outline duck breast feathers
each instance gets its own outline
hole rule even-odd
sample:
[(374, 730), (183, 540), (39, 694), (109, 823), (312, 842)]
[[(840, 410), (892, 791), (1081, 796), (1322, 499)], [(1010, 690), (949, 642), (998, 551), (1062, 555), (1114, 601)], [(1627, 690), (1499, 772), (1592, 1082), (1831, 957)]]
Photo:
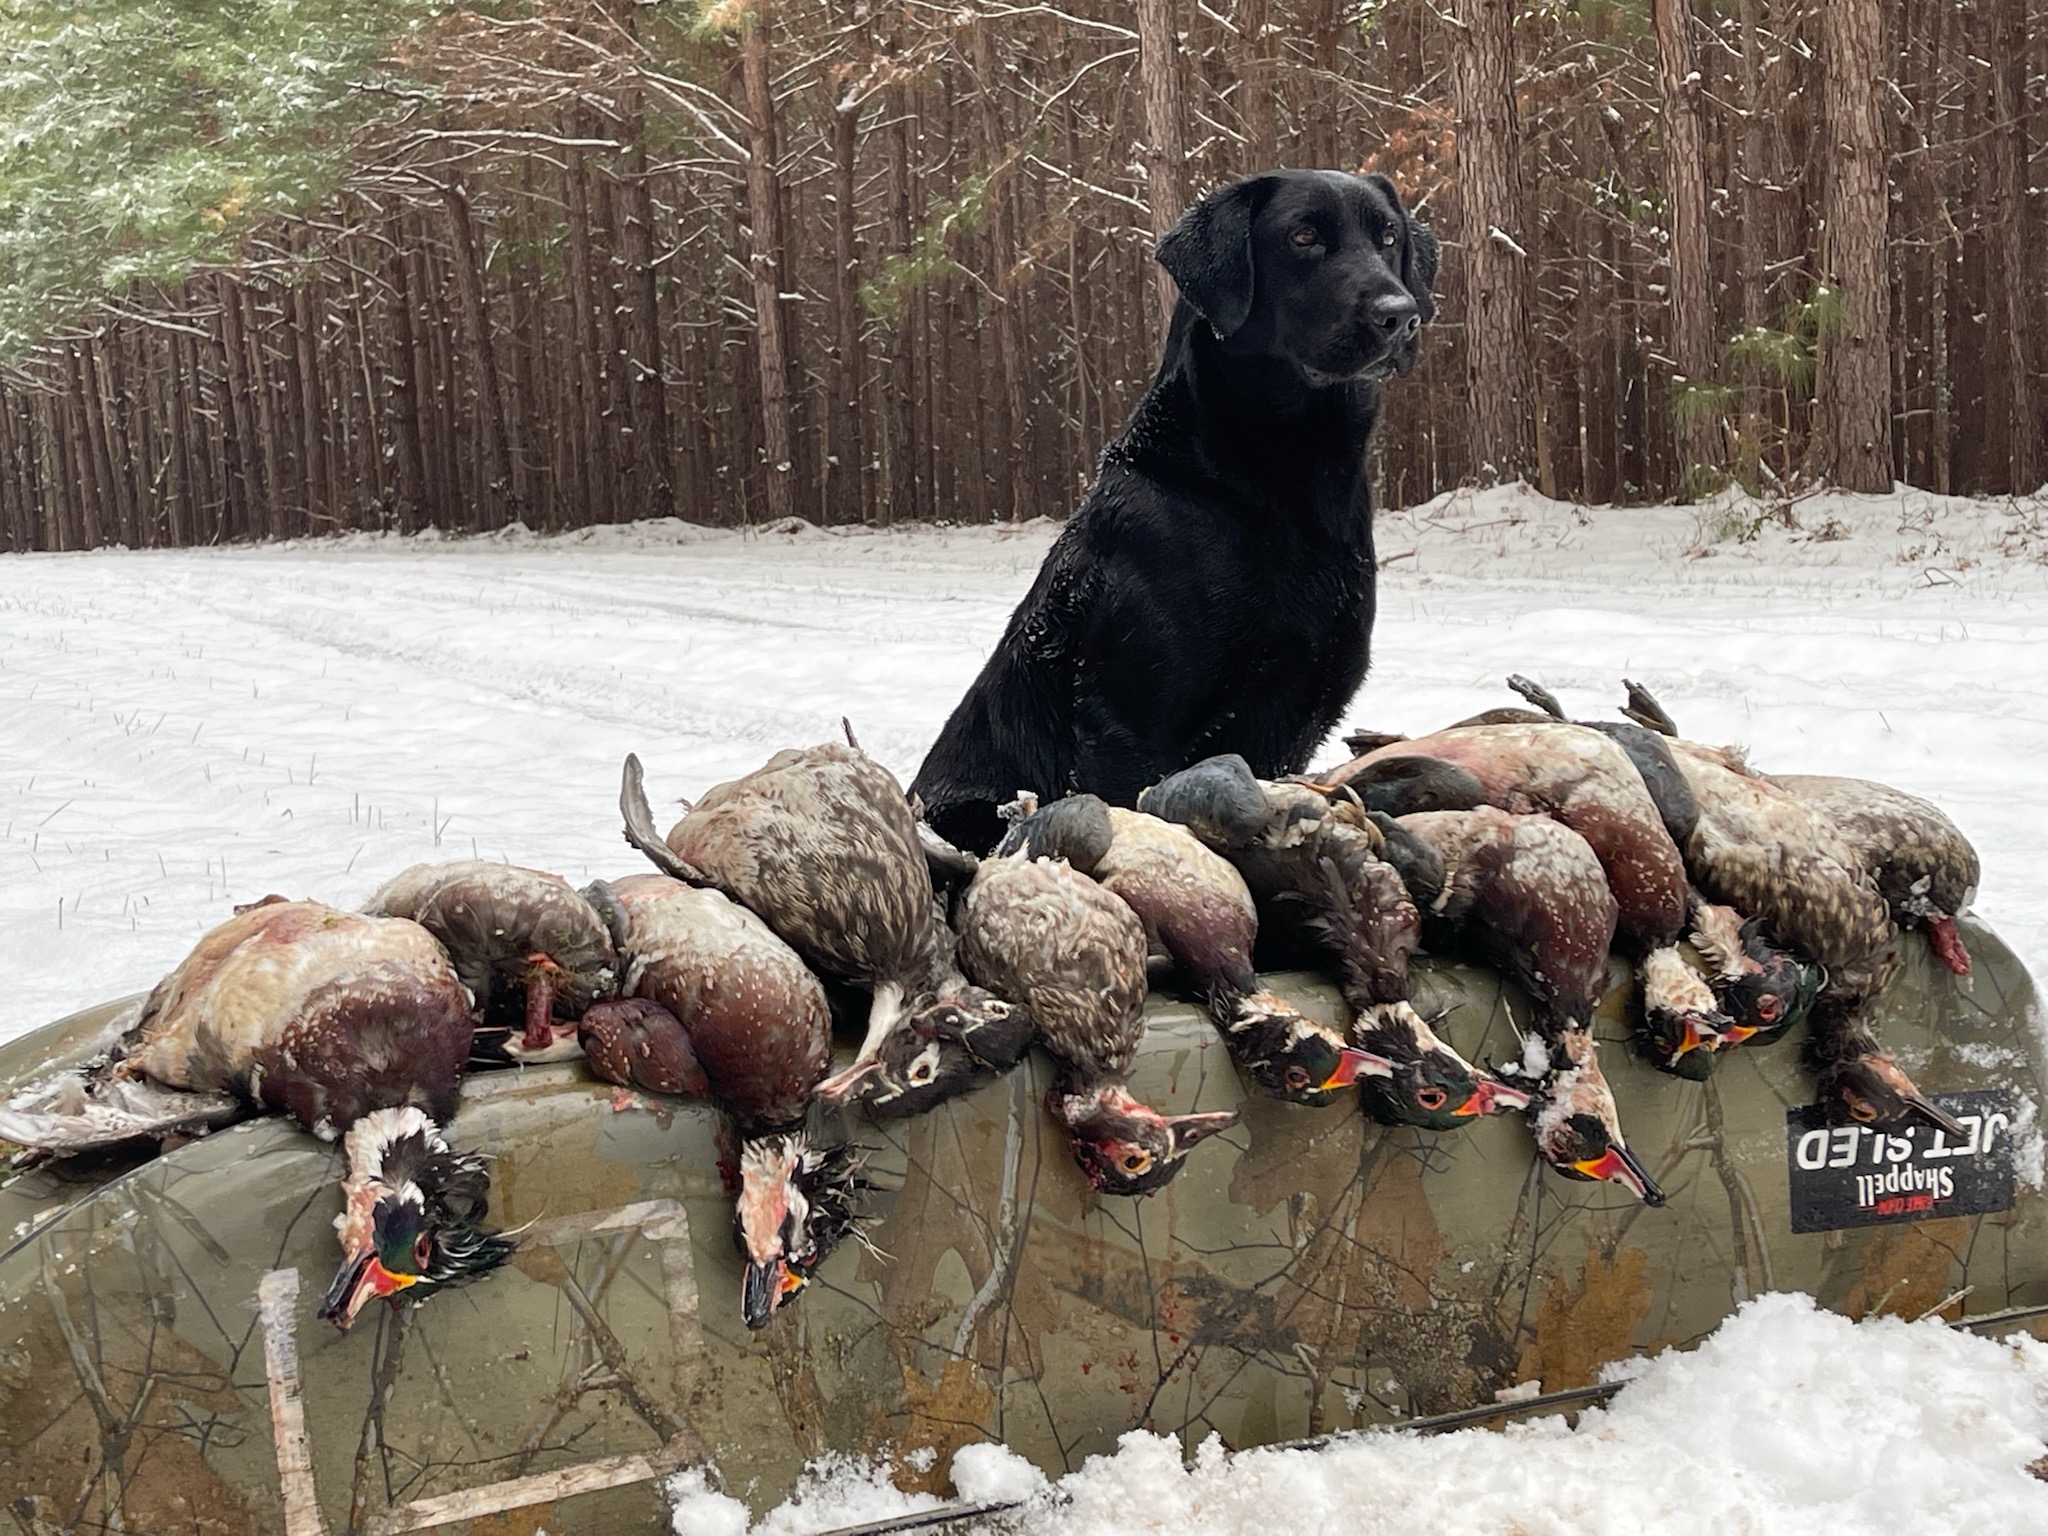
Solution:
[(663, 875), (647, 873), (612, 882), (611, 888), (628, 918), (626, 993), (658, 1003), (682, 1023), (713, 1099), (733, 1115), (744, 1134), (802, 1122), (814, 1088), (830, 1066), (830, 1014), (822, 984), (797, 955), (761, 919), (720, 892), (691, 886)]
[(122, 1075), (142, 1074), (172, 1088), (232, 1090), (263, 1106), (289, 1113), (305, 1128), (330, 1140), (371, 1110), (413, 1105), (442, 1123), (452, 1116), (472, 1030), (470, 999), (438, 941), (416, 922), (347, 912), (309, 901), (273, 901), (244, 910), (212, 930), (152, 992), (116, 1070)]
[(1954, 928), (1953, 917), (1973, 904), (1982, 869), (1974, 846), (1948, 816), (1932, 803), (1881, 783), (1837, 776), (1772, 774), (1771, 781), (1831, 820), (1875, 881), (1896, 922), (1903, 927), (1925, 926), (1938, 956), (1956, 974), (1969, 974), (1969, 956)]
[(985, 860), (961, 900), (959, 961), (974, 982), (1023, 1006), (1048, 1052), (1084, 1082), (1128, 1076), (1143, 1029), (1147, 947), (1144, 927), (1127, 902), (1060, 861), (1033, 859), (1021, 850), (1013, 855)]
[(1409, 774), (1403, 760), (1421, 758), (1448, 763), (1469, 773), (1479, 784), (1486, 804), (1512, 813), (1549, 815), (1582, 836), (1598, 857), (1619, 908), (1619, 931), (1640, 946), (1671, 944), (1683, 933), (1687, 908), (1686, 867), (1640, 774), (1624, 749), (1598, 731), (1562, 722), (1531, 721), (1451, 728), (1419, 738), (1390, 743), (1323, 776), (1325, 782), (1356, 785)]
[(1617, 920), (1617, 904), (1590, 843), (1570, 828), (1538, 815), (1514, 815), (1489, 806), (1461, 812), (1427, 812), (1398, 818), (1397, 825), (1435, 850), (1444, 865), (1444, 889), (1422, 916), (1425, 936), (1435, 927), (1454, 945), (1476, 954), (1508, 975), (1560, 1021), (1588, 1024), (1608, 985), (1608, 953)]
[(1774, 937), (1828, 968), (1831, 992), (1875, 992), (1890, 969), (1891, 914), (1853, 845), (1828, 815), (1766, 778), (1750, 771), (1734, 754), (1678, 738), (1669, 745), (1701, 804), (1698, 826), (1687, 850), (1687, 862), (1700, 889), (1712, 900), (1764, 919)]

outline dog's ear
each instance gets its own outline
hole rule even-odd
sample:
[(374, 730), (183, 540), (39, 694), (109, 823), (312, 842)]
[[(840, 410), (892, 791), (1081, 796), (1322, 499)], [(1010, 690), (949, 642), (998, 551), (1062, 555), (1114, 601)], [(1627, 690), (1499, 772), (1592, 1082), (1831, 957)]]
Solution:
[(1159, 242), (1154, 257), (1174, 279), (1183, 297), (1201, 314), (1219, 339), (1227, 338), (1243, 325), (1252, 307), (1256, 278), (1251, 237), (1253, 222), (1270, 194), (1270, 178), (1262, 176), (1231, 183), (1208, 194), (1182, 217)]
[(1417, 302), (1419, 319), (1424, 325), (1433, 321), (1436, 311), (1432, 289), (1440, 263), (1440, 243), (1431, 230), (1412, 217), (1392, 180), (1383, 174), (1373, 173), (1365, 178), (1383, 193), (1399, 214), (1404, 232), (1401, 278), (1403, 285)]

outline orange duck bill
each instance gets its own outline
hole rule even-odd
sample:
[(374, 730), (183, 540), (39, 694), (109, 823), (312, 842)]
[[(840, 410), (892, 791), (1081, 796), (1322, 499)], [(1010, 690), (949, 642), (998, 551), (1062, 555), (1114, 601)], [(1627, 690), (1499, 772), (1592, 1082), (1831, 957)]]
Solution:
[(362, 1309), (374, 1299), (395, 1297), (422, 1279), (418, 1274), (395, 1273), (384, 1266), (374, 1252), (364, 1252), (345, 1262), (338, 1271), (317, 1312), (321, 1320), (334, 1322), (341, 1331), (346, 1332)]
[(1598, 1156), (1573, 1161), (1565, 1170), (1585, 1180), (1615, 1182), (1629, 1189), (1648, 1205), (1661, 1206), (1667, 1198), (1639, 1161), (1625, 1146), (1611, 1145)]

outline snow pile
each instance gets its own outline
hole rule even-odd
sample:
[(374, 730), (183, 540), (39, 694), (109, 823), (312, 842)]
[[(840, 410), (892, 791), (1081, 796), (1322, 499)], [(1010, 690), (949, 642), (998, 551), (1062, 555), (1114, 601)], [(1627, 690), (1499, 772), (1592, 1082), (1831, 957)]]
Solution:
[[(1028, 1536), (1267, 1536), (1276, 1529), (1369, 1536), (1452, 1530), (1460, 1536), (1684, 1536), (1847, 1536), (2048, 1530), (2048, 1487), (2027, 1472), (2048, 1436), (2048, 1346), (2029, 1339), (2000, 1344), (1929, 1323), (1881, 1319), (1858, 1324), (1817, 1309), (1809, 1297), (1779, 1294), (1750, 1301), (1700, 1347), (1632, 1364), (1636, 1375), (1607, 1408), (1584, 1411), (1575, 1429), (1558, 1417), (1434, 1436), (1381, 1433), (1348, 1437), (1315, 1452), (1275, 1449), (1226, 1454), (1212, 1438), (1185, 1468), (1177, 1441), (1139, 1432), (1125, 1436), (1116, 1455), (1092, 1459), (992, 1528)], [(843, 1463), (751, 1530), (793, 1536), (931, 1507), (928, 1496), (891, 1495), (873, 1466), (852, 1478)], [(1000, 1447), (972, 1446), (955, 1458), (954, 1481), (964, 1499), (1031, 1496), (1038, 1475)], [(689, 1536), (746, 1536), (744, 1511), (690, 1476), (674, 1484), (674, 1531)]]

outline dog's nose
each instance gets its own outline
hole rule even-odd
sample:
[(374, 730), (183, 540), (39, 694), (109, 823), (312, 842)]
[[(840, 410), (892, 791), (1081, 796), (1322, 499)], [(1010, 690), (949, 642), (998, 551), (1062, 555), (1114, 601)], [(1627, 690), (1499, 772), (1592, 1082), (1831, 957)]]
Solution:
[(1403, 340), (1416, 334), (1420, 327), (1418, 306), (1413, 296), (1404, 293), (1379, 296), (1371, 305), (1374, 323), (1393, 340)]

